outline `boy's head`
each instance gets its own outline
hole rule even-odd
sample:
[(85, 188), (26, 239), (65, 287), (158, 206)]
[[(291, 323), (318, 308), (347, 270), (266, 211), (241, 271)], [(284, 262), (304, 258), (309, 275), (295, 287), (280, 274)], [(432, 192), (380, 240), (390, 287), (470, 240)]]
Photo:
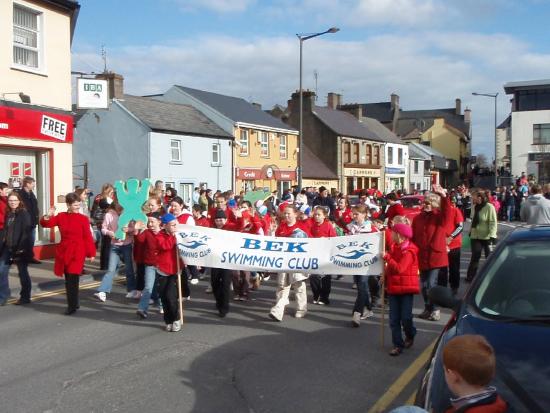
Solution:
[(458, 396), (463, 396), (462, 391), (465, 387), (474, 387), (485, 388), (493, 378), (495, 373), (495, 366), (496, 362), (493, 348), (482, 335), (463, 335), (452, 338), (446, 345), (443, 350), (443, 360), (445, 376), (446, 381), (451, 392)]
[(161, 221), (163, 225), (164, 230), (169, 234), (175, 234), (177, 231), (177, 226), (178, 222), (176, 217), (169, 213), (164, 215), (163, 214)]
[(215, 226), (219, 229), (223, 228), (227, 221), (227, 216), (224, 210), (222, 209), (217, 209), (214, 216), (214, 220)]
[(147, 215), (148, 219), (147, 223), (147, 227), (151, 230), (155, 232), (156, 232), (160, 231), (161, 221), (162, 218), (160, 213), (158, 212), (153, 212), (148, 214)]

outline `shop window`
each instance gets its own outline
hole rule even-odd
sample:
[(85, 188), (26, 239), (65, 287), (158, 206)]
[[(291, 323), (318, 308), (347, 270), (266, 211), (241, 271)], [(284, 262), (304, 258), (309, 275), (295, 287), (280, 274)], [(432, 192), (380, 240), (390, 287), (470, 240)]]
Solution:
[(171, 152), (171, 162), (178, 163), (182, 162), (181, 161), (181, 141), (179, 140), (171, 140), (170, 144)]
[(42, 14), (36, 11), (20, 5), (14, 4), (13, 9), (13, 64), (33, 69), (40, 69), (41, 59), (40, 40), (40, 27), (42, 18)]
[(279, 149), (280, 159), (287, 159), (287, 136), (285, 135), (280, 135), (280, 140)]
[(261, 153), (261, 157), (269, 157), (269, 133), (267, 132), (260, 132), (260, 137)]
[(212, 165), (215, 166), (220, 166), (221, 161), (220, 156), (220, 144), (216, 143), (214, 144), (212, 144)]
[(248, 156), (249, 154), (249, 134), (248, 130), (241, 130), (240, 133), (240, 141), (239, 139), (240, 146), (239, 155), (242, 156)]
[(255, 180), (243, 180), (243, 188), (245, 192), (253, 191), (254, 190), (256, 186), (255, 184)]
[(284, 191), (291, 188), (291, 182), (289, 181), (278, 181), (277, 186), (280, 196), (281, 195), (285, 192)]

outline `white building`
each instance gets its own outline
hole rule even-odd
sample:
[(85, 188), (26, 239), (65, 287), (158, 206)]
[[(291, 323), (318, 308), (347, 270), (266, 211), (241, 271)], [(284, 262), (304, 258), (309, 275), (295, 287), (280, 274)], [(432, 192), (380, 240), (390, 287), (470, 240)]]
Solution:
[(431, 176), (430, 172), (431, 156), (424, 151), (416, 148), (417, 144), (413, 143), (409, 145), (409, 192), (412, 193), (415, 191), (431, 190)]
[(505, 93), (513, 95), (512, 102), (510, 147), (511, 169), (512, 176), (519, 176), (523, 173), (534, 176), (539, 183), (550, 182), (550, 79), (526, 81), (509, 82), (504, 85)]

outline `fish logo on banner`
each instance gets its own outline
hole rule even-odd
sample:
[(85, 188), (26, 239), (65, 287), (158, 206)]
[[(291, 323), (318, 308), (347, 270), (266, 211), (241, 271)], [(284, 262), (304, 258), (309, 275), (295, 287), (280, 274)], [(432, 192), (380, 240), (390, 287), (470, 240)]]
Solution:
[(373, 251), (373, 244), (369, 242), (348, 241), (350, 242), (341, 243), (336, 246), (338, 253), (331, 256), (330, 258), (330, 262), (339, 267), (344, 268), (358, 268), (358, 269), (367, 267), (375, 263), (379, 260), (377, 253)]
[(208, 256), (212, 252), (208, 245), (208, 240), (212, 238), (201, 233), (200, 235), (198, 232), (187, 231), (183, 231), (178, 233), (179, 240), (177, 244), (182, 258), (199, 258)]

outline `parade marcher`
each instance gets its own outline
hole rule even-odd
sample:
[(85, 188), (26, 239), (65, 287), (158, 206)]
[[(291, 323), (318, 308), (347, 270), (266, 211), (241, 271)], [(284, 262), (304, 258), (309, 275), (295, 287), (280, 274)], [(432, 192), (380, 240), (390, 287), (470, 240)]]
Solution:
[[(39, 215), (38, 202), (36, 197), (33, 191), (35, 187), (36, 183), (34, 178), (27, 176), (23, 178), (22, 184), (22, 188), (19, 192), (25, 208), (30, 216), (31, 222), (30, 234), (29, 235), (30, 239), (30, 243), (33, 247), (35, 243), (36, 231), (39, 221)], [(32, 255), (28, 263), (36, 264), (40, 264), (42, 262), (34, 258), (34, 254), (31, 250)]]
[(126, 283), (127, 293), (126, 298), (140, 298), (140, 294), (137, 292), (135, 274), (133, 264), (133, 256), (132, 249), (134, 226), (134, 222), (131, 221), (128, 227), (121, 229), (125, 234), (125, 239), (119, 239), (115, 238), (115, 233), (118, 228), (119, 217), (122, 212), (122, 207), (115, 200), (109, 207), (104, 219), (102, 227), (102, 234), (112, 237), (108, 271), (104, 275), (101, 283), (97, 291), (94, 295), (100, 302), (105, 302), (107, 298), (107, 294), (111, 292), (114, 278), (117, 272), (119, 263), (124, 262), (125, 268), (124, 268), (127, 284)]
[(464, 225), (464, 219), (460, 210), (456, 204), (456, 198), (451, 198), (451, 216), (448, 222), (447, 233), (448, 266), (441, 269), (438, 278), (438, 284), (446, 287), (448, 283), (452, 291), (453, 295), (457, 295), (460, 284), (460, 267), (462, 240), (462, 233)]
[(494, 206), (488, 200), (485, 191), (478, 191), (473, 196), (474, 206), (470, 234), (471, 247), (472, 253), (471, 260), (467, 272), (466, 281), (471, 282), (477, 273), (480, 258), (483, 250), (487, 259), (491, 249), (496, 244), (497, 234), (497, 218)]
[(505, 194), (505, 199), (506, 217), (508, 221), (509, 222), (513, 221), (515, 216), (516, 200), (518, 196), (517, 192), (516, 192), (515, 188), (511, 187), (507, 190)]
[(314, 199), (312, 205), (313, 207), (318, 206), (323, 206), (329, 208), (329, 217), (333, 219), (336, 218), (334, 214), (336, 209), (336, 204), (333, 198), (329, 194), (329, 192), (327, 188), (323, 186), (320, 186), (318, 196)]
[(396, 194), (392, 192), (386, 195), (386, 199), (388, 203), (387, 208), (385, 212), (385, 217), (388, 223), (392, 221), (394, 217), (398, 215), (401, 216), (405, 215), (405, 212), (400, 200), (398, 198)]
[(337, 205), (334, 216), (336, 224), (346, 232), (347, 230), (347, 226), (353, 219), (352, 215), (352, 211), (348, 204), (348, 200), (344, 197), (343, 197), (338, 200)]
[(163, 229), (156, 238), (157, 240), (157, 265), (156, 270), (158, 278), (158, 292), (162, 303), (163, 311), (163, 318), (166, 326), (165, 329), (170, 332), (177, 332), (181, 330), (181, 326), (179, 310), (177, 283), (178, 269), (178, 259), (181, 262), (176, 246), (177, 220), (173, 215), (168, 213), (162, 216), (161, 220)]
[(530, 188), (531, 195), (526, 199), (522, 205), (520, 213), (521, 220), (526, 222), (528, 224), (538, 225), (543, 224), (550, 225), (550, 201), (543, 196), (542, 191), (542, 186), (535, 184)]
[(90, 230), (89, 221), (84, 215), (80, 214), (80, 201), (78, 196), (74, 193), (70, 193), (65, 196), (65, 200), (69, 211), (55, 215), (55, 207), (51, 207), (48, 213), (40, 221), (41, 226), (45, 228), (51, 228), (58, 227), (61, 237), (60, 243), (56, 245), (54, 271), (55, 275), (60, 277), (65, 275), (65, 283), (68, 307), (65, 314), (70, 315), (75, 313), (79, 307), (79, 281), (84, 265), (85, 258), (89, 258), (93, 262), (96, 254), (95, 244)]
[[(372, 306), (369, 289), (369, 279), (371, 276), (358, 274), (353, 276), (354, 282), (357, 289), (357, 295), (352, 314), (352, 327), (359, 327), (361, 320), (363, 320), (373, 316)], [(361, 204), (355, 206), (352, 208), (353, 220), (347, 227), (347, 231), (349, 235), (376, 232), (376, 231), (368, 217), (368, 211), (366, 206)]]
[(428, 290), (437, 284), (439, 269), (448, 266), (447, 241), (446, 232), (449, 221), (451, 217), (450, 206), (450, 202), (443, 189), (440, 185), (433, 185), (433, 192), (424, 197), (424, 204), (422, 212), (415, 217), (412, 224), (413, 232), (413, 242), (419, 249), (418, 258), (419, 262), (420, 276), (425, 307), (419, 318), (435, 321), (440, 320), (440, 312), (431, 301), (428, 296)]
[[(412, 242), (412, 229), (408, 224), (396, 223), (392, 227), (392, 238), (394, 242), (391, 250), (385, 254), (384, 259), (386, 263), (385, 272), (385, 277), (389, 302), (390, 327), (392, 332), (393, 349), (388, 353), (392, 356), (398, 356), (404, 348), (409, 348), (413, 345), (416, 332), (412, 314), (414, 295), (420, 292), (418, 273), (418, 249)], [(406, 338), (403, 340), (401, 329), (403, 329)]]
[(30, 232), (32, 227), (30, 215), (26, 210), (20, 193), (14, 191), (9, 194), (7, 200), (8, 206), (6, 212), (3, 230), (1, 232), (2, 237), (0, 243), (0, 305), (4, 305), (10, 294), (8, 275), (9, 269), (12, 263), (16, 263), (21, 286), (20, 297), (15, 304), (20, 305), (29, 304), (31, 301), (31, 291), (32, 287), (31, 280), (28, 270), (28, 264), (32, 257), (32, 250), (33, 246)]
[(199, 226), (206, 227), (210, 227), (210, 220), (205, 216), (201, 206), (199, 204), (195, 204), (192, 208), (192, 215), (196, 225)]
[[(100, 251), (100, 270), (108, 270), (108, 262), (110, 251), (111, 237), (102, 234), (101, 230), (104, 218), (108, 208), (115, 198), (113, 184), (107, 183), (102, 186), (101, 193), (95, 197), (92, 207), (91, 216), (94, 227), (94, 238), (96, 239), (96, 249), (99, 245)], [(100, 239), (100, 243), (97, 242), (98, 237)]]
[(7, 183), (3, 182), (0, 182), (0, 232), (4, 226), (4, 222), (7, 208), (7, 199), (9, 192), (10, 194), (10, 189)]
[[(313, 210), (312, 224), (310, 227), (311, 238), (335, 237), (337, 234), (333, 226), (328, 219), (328, 208), (317, 206)], [(310, 286), (312, 291), (314, 304), (325, 305), (330, 304), (329, 296), (331, 291), (331, 287), (332, 275), (328, 274), (323, 275), (315, 274), (311, 274), (309, 277)]]
[[(195, 226), (196, 224), (193, 215), (187, 208), (182, 198), (176, 195), (170, 202), (170, 212), (177, 218), (178, 224)], [(181, 281), (183, 298), (190, 299), (190, 290), (189, 283), (195, 285), (199, 283), (199, 272), (196, 266), (192, 265), (186, 265), (182, 272), (182, 277)]]
[[(256, 281), (256, 290), (259, 286), (259, 277), (256, 273), (252, 274), (250, 271), (242, 270), (231, 270), (232, 274), (232, 281), (234, 296), (234, 300), (239, 301), (244, 301), (248, 300), (250, 287)], [(240, 205), (240, 210), (236, 211), (236, 214), (242, 221), (240, 232), (258, 235), (263, 235), (262, 223), (252, 213), (250, 201), (242, 201)]]
[[(269, 312), (269, 317), (277, 321), (282, 321), (286, 307), (289, 303), (289, 295), (291, 286), (295, 292), (296, 304), (297, 307), (295, 315), (296, 318), (303, 318), (307, 312), (307, 296), (305, 280), (308, 278), (308, 274), (302, 273), (277, 273), (277, 280), (276, 302)], [(297, 237), (306, 238), (310, 235), (303, 228), (297, 218), (297, 207), (289, 203), (285, 208), (283, 212), (283, 221), (281, 221), (276, 231), (275, 236), (280, 237)]]

